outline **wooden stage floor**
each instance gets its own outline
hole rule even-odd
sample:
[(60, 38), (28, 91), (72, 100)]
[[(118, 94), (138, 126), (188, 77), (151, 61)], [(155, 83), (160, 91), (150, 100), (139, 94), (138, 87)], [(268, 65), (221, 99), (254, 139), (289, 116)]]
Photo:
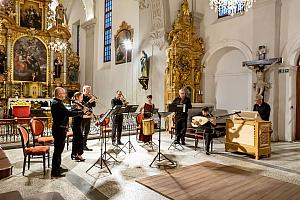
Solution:
[(137, 180), (137, 182), (171, 199), (182, 200), (256, 200), (258, 199), (263, 200), (283, 200), (288, 199), (290, 200), (295, 199), (300, 200), (300, 186), (271, 178), (255, 174), (255, 173), (236, 168), (231, 166), (227, 166), (211, 162), (204, 162), (174, 170), (169, 170), (165, 173), (161, 175), (157, 175), (144, 178)]

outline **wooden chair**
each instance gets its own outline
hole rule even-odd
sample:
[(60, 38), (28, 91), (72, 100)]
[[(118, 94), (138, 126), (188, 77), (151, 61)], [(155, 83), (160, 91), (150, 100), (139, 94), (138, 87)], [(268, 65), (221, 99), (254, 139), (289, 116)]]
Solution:
[(33, 118), (32, 120), (31, 118), (30, 125), (33, 138), (33, 144), (35, 147), (35, 143), (38, 143), (43, 145), (50, 144), (54, 142), (54, 138), (51, 136), (43, 136), (44, 130), (44, 123), (39, 119), (37, 119)]
[(172, 123), (173, 123), (171, 127), (169, 132), (170, 134), (171, 139), (174, 137), (172, 136), (176, 134), (176, 125), (175, 127), (176, 123), (176, 119), (174, 114), (172, 117)]
[(46, 154), (48, 157), (48, 169), (50, 166), (50, 155), (49, 146), (38, 146), (30, 147), (29, 142), (29, 134), (27, 129), (23, 126), (20, 126), (19, 124), (18, 128), (21, 138), (22, 145), (24, 157), (23, 166), (23, 174), (22, 172), (23, 176), (25, 172), (26, 161), (27, 155), (28, 157), (28, 171), (30, 168), (30, 156), (35, 155), (39, 155), (43, 156), (43, 171), (45, 176), (46, 168)]
[(72, 131), (68, 131), (66, 135), (67, 149), (68, 150), (70, 139), (72, 136), (73, 138), (73, 132)]
[(139, 113), (136, 117), (136, 124), (137, 122), (136, 129), (136, 139), (138, 142), (139, 134), (141, 131), (142, 123), (144, 116), (143, 118), (143, 113)]
[[(101, 137), (101, 133), (103, 134), (102, 136), (105, 137), (111, 132), (112, 132), (112, 128), (110, 126), (109, 128), (110, 118), (108, 117), (106, 118), (99, 124), (101, 127), (101, 131), (99, 139), (100, 141)], [(103, 114), (101, 114), (100, 117), (103, 117)]]

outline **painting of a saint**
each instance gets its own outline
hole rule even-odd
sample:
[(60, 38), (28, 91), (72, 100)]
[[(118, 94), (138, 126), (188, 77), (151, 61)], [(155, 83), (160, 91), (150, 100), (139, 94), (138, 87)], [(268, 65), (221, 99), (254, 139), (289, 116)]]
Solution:
[(6, 48), (2, 45), (0, 45), (0, 74), (3, 74), (6, 69), (6, 65), (7, 59), (5, 49)]
[(37, 29), (38, 30), (42, 30), (42, 9), (40, 9), (36, 3), (27, 3), (21, 7), (20, 16), (20, 24), (22, 27), (33, 28)]
[(47, 72), (47, 50), (44, 44), (40, 40), (36, 38), (31, 39), (26, 36), (20, 38), (15, 42), (14, 47), (14, 54), (13, 77), (13, 81), (25, 81), (42, 82), (46, 82)]
[[(115, 56), (116, 64), (120, 64), (125, 63), (127, 57), (127, 62), (131, 62), (132, 53), (132, 49), (127, 50), (125, 47), (125, 41), (132, 41), (132, 38), (130, 30), (122, 30), (121, 33), (120, 31), (116, 37), (115, 50)], [(126, 54), (127, 52), (127, 55)]]

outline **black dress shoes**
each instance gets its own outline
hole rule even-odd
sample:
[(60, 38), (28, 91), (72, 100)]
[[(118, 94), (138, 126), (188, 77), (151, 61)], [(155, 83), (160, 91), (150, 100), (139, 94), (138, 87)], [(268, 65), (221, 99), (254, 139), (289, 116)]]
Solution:
[(59, 172), (62, 173), (70, 171), (69, 170), (65, 168), (60, 167)]
[(76, 161), (80, 162), (84, 162), (86, 160), (80, 156), (76, 156), (75, 159)]
[(120, 145), (125, 145), (120, 141), (119, 140), (117, 144)]
[(180, 142), (183, 144), (181, 145), (185, 145), (186, 144), (185, 141)]
[(90, 149), (86, 146), (82, 148), (84, 149), (82, 150), (87, 151), (92, 151), (94, 150)]
[(206, 150), (206, 155), (210, 155), (211, 154), (207, 151)]
[(66, 176), (62, 174), (61, 173), (58, 169), (58, 171), (51, 171), (51, 177), (55, 178), (64, 177)]
[(176, 140), (175, 139), (174, 144), (179, 144), (179, 142), (180, 141)]

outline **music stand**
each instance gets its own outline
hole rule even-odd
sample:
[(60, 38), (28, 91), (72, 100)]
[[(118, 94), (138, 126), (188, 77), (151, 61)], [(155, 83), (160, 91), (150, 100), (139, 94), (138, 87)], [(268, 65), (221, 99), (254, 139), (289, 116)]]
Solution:
[[(181, 113), (186, 112), (186, 108), (185, 104), (169, 104), (168, 107), (168, 111), (170, 112)], [(175, 137), (175, 139), (168, 148), (169, 151), (172, 146), (174, 149), (175, 150), (183, 151), (184, 149), (184, 147), (179, 143), (175, 143), (177, 138), (176, 137), (176, 136)], [(176, 127), (177, 129), (176, 124), (176, 122), (175, 125), (175, 135), (176, 135)]]
[[(132, 148), (136, 153), (136, 151), (134, 147), (131, 142), (130, 137), (131, 135), (130, 130), (131, 132), (131, 127), (129, 124), (129, 127), (128, 140), (122, 148), (122, 149), (127, 147), (129, 154)], [(135, 113), (137, 109), (140, 106), (138, 105), (127, 105), (125, 109), (124, 113), (126, 113), (129, 119), (129, 114), (131, 113)], [(127, 146), (128, 143), (128, 148)]]
[[(111, 171), (108, 166), (106, 162), (108, 160), (111, 158), (117, 162), (118, 162), (112, 155), (107, 152), (106, 147), (107, 147), (106, 142), (106, 127), (107, 125), (105, 119), (110, 115), (113, 110), (114, 109), (108, 109), (105, 114), (99, 120), (99, 124), (100, 126), (104, 126), (105, 130), (104, 133), (104, 137), (103, 134), (103, 130), (102, 133), (102, 139), (100, 147), (101, 149), (101, 154), (100, 156), (94, 164), (87, 170), (86, 169), (86, 174), (93, 166), (103, 169), (103, 163), (108, 170), (110, 174), (112, 174)], [(100, 161), (100, 167), (95, 165)], [(109, 159), (106, 159), (106, 155), (110, 156), (109, 157)], [(104, 144), (104, 153), (103, 150), (103, 142)]]
[(176, 166), (176, 162), (175, 164), (174, 161), (171, 160), (162, 153), (161, 154), (160, 148), (161, 150), (161, 117), (165, 117), (164, 118), (171, 114), (173, 112), (158, 112), (153, 114), (157, 114), (159, 118), (159, 131), (158, 148), (158, 152), (149, 166), (152, 167), (152, 165), (157, 158), (158, 158), (158, 162), (164, 161), (160, 158), (162, 157), (166, 159), (164, 160), (167, 160), (175, 166)]
[[(121, 105), (117, 105), (113, 108), (113, 113), (111, 114), (115, 117), (117, 115), (123, 115), (123, 112), (124, 114), (127, 108), (125, 106)], [(118, 141), (116, 145), (112, 144), (114, 145), (113, 151), (115, 152), (116, 156), (121, 152), (124, 152), (126, 155), (126, 152), (118, 145)], [(113, 119), (113, 126), (114, 124), (114, 117)]]

